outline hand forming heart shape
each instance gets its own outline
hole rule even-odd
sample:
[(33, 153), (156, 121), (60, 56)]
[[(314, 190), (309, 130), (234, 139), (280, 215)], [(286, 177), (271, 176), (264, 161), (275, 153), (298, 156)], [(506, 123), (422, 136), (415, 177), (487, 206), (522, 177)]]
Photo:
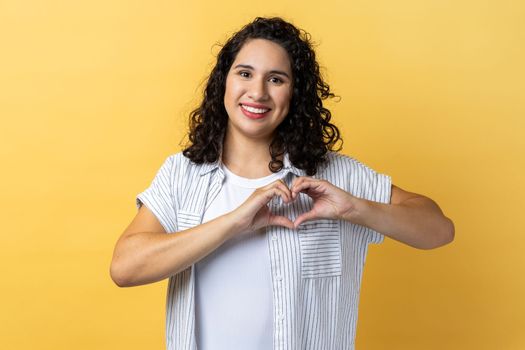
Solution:
[[(275, 225), (287, 227), (291, 229), (296, 229), (301, 223), (317, 219), (346, 219), (354, 209), (357, 198), (347, 192), (325, 180), (316, 179), (309, 177), (299, 177), (294, 179), (290, 189), (282, 180), (278, 180), (268, 185), (258, 189), (239, 207), (231, 214), (236, 214), (235, 219), (240, 225), (240, 230), (255, 230), (267, 226)], [(292, 222), (288, 217), (275, 215), (270, 210), (267, 205), (274, 196), (280, 196), (284, 203), (290, 203), (296, 199), (299, 193), (304, 193), (313, 199), (313, 205), (310, 211), (301, 214)]]

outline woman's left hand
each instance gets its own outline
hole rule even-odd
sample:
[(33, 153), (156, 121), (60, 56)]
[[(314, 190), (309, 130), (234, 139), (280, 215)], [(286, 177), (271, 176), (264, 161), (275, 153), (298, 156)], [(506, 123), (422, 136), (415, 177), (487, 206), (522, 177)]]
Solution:
[(299, 177), (295, 178), (290, 189), (292, 193), (292, 199), (295, 200), (300, 192), (304, 193), (313, 199), (313, 205), (311, 210), (298, 216), (294, 222), (295, 229), (303, 222), (318, 219), (343, 219), (349, 215), (354, 210), (356, 197), (330, 183), (326, 180), (316, 179), (309, 177)]

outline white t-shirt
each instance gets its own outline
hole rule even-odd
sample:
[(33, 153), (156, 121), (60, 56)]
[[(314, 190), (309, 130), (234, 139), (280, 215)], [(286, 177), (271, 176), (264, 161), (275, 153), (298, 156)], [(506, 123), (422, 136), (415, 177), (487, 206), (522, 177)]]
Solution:
[[(273, 348), (273, 316), (272, 285), (268, 241), (265, 228), (257, 231), (245, 232), (227, 241), (214, 251), (196, 263), (195, 305), (196, 321), (196, 341), (199, 350), (246, 350), (268, 350)], [(203, 223), (234, 210), (242, 204), (257, 188), (265, 186), (283, 177), (283, 171), (262, 178), (254, 179), (243, 178), (233, 173), (223, 165), (221, 165), (225, 175), (225, 181), (220, 191), (204, 214)]]

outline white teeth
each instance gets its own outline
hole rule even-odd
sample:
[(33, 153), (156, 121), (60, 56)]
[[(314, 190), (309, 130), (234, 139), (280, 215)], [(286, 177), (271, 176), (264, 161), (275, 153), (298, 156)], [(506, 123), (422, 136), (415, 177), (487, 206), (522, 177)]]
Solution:
[(252, 113), (254, 113), (261, 114), (266, 112), (270, 110), (268, 109), (264, 109), (256, 108), (244, 105), (240, 105), (243, 106), (241, 107)]

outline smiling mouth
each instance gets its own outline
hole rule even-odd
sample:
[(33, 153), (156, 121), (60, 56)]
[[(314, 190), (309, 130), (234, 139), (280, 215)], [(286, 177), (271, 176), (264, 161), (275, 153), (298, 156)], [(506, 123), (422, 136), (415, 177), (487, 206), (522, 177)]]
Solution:
[(242, 108), (247, 111), (254, 114), (264, 114), (271, 110), (272, 109), (266, 108), (257, 108), (249, 106), (242, 104), (240, 104), (241, 108)]
[(271, 110), (272, 109), (266, 108), (258, 108), (240, 104), (240, 108), (243, 114), (250, 119), (255, 120), (262, 120), (266, 118)]

